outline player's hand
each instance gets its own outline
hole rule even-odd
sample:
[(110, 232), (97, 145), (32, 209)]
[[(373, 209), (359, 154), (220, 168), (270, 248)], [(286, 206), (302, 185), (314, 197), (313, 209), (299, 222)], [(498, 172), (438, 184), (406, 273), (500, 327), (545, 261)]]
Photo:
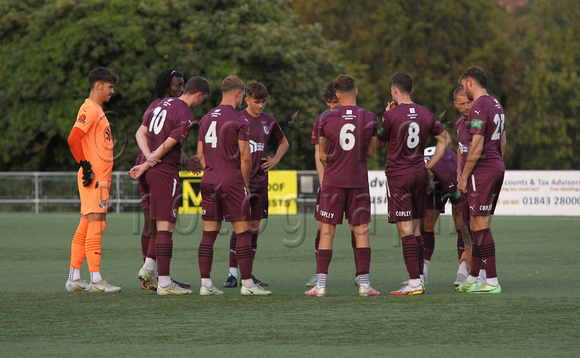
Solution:
[(261, 164), (262, 169), (266, 172), (269, 170), (274, 168), (278, 163), (275, 159), (270, 157), (260, 159), (262, 160), (262, 166)]
[(81, 160), (79, 164), (82, 168), (83, 172), (82, 180), (83, 178), (83, 186), (86, 187), (90, 185), (94, 178), (94, 173), (92, 170), (92, 166), (90, 162), (85, 160)]
[(459, 261), (459, 264), (463, 263), (461, 262), (466, 262), (468, 273), (471, 268), (471, 262), (472, 252), (471, 248), (465, 248), (465, 249)]
[(194, 157), (188, 158), (186, 162), (184, 164), (184, 168), (188, 171), (196, 175), (199, 175), (203, 170), (203, 168), (196, 156)]
[(460, 179), (458, 181), (457, 188), (463, 193), (467, 193), (467, 179), (460, 177)]
[(388, 102), (388, 104), (386, 108), (385, 107), (385, 111), (387, 111), (391, 110), (395, 108), (397, 104), (396, 105), (395, 101), (391, 101), (393, 102)]
[(145, 165), (148, 163), (142, 163), (144, 164), (134, 166), (128, 173), (133, 179), (137, 179), (148, 169), (148, 165)]

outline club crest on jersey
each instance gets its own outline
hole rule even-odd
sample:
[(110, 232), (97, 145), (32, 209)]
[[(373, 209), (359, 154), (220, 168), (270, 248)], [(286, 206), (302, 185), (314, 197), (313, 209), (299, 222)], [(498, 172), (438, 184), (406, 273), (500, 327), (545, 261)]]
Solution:
[(264, 133), (267, 135), (269, 134), (269, 127), (267, 126), (263, 126)]
[(311, 136), (311, 138), (315, 138), (315, 130), (313, 130)]
[(106, 199), (100, 199), (99, 202), (99, 206), (102, 208), (106, 208)]
[(185, 130), (185, 131), (182, 135), (183, 138), (187, 138), (189, 131), (189, 129)]
[(178, 209), (173, 209), (173, 210), (172, 214), (175, 219), (177, 216)]
[(85, 124), (86, 117), (84, 114), (82, 115), (77, 118), (77, 122), (82, 123), (80, 124)]
[(476, 119), (472, 119), (471, 122), (471, 128), (475, 128), (480, 129), (482, 128), (482, 120)]

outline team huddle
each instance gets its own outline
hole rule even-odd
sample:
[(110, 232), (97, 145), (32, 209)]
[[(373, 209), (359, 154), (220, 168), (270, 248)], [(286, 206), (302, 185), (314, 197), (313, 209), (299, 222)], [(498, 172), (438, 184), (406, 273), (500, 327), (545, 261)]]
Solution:
[[(392, 100), (387, 106), (379, 127), (375, 114), (356, 105), (357, 90), (354, 77), (342, 75), (327, 84), (323, 92), (329, 110), (316, 119), (312, 135), (320, 187), (318, 191), (315, 214), (318, 226), (315, 242), (316, 274), (307, 284), (306, 296), (324, 296), (336, 227), (345, 217), (349, 223), (355, 262), (355, 281), (361, 297), (381, 295), (370, 284), (371, 251), (368, 228), (371, 218), (367, 163), (375, 149), (387, 148), (386, 168), (388, 208), (388, 222), (396, 224), (402, 243), (404, 262), (410, 278), (391, 295), (422, 295), (428, 282), (428, 273), (435, 242), (434, 228), (447, 200), (451, 200), (454, 222), (458, 233), (457, 248), (459, 263), (455, 284), (457, 292), (478, 293), (501, 293), (495, 265), (495, 246), (490, 227), (490, 217), (495, 209), (505, 170), (502, 159), (506, 145), (503, 108), (486, 90), (487, 75), (482, 67), (472, 66), (465, 71), (453, 96), (461, 117), (456, 123), (458, 142), (458, 152), (449, 149), (450, 135), (428, 109), (412, 102), (413, 82), (408, 73), (392, 76), (391, 87)], [(170, 274), (173, 245), (172, 237), (180, 201), (179, 166), (194, 173), (203, 173), (201, 183), (203, 232), (198, 252), (198, 262), (201, 279), (200, 296), (223, 295), (211, 279), (214, 245), (224, 219), (234, 227), (230, 241), (229, 274), (223, 285), (227, 288), (239, 286), (241, 295), (270, 295), (266, 283), (256, 278), (252, 272), (261, 220), (268, 217), (268, 171), (276, 166), (289, 148), (289, 143), (275, 118), (263, 111), (269, 96), (266, 86), (258, 82), (245, 83), (234, 75), (222, 80), (222, 102), (199, 120), (197, 154), (189, 156), (182, 151), (183, 143), (196, 121), (190, 109), (202, 103), (211, 91), (209, 81), (197, 75), (184, 83), (183, 74), (177, 69), (168, 69), (159, 74), (156, 85), (156, 98), (145, 112), (136, 140), (140, 150), (135, 166), (128, 173), (139, 182), (145, 220), (141, 241), (144, 264), (137, 274), (143, 288), (164, 295), (192, 294), (191, 285), (174, 280)], [(101, 237), (104, 230), (113, 162), (113, 148), (110, 126), (101, 106), (112, 97), (118, 77), (106, 68), (99, 67), (89, 73), (90, 95), (81, 108), (68, 140), (71, 151), (79, 164), (78, 185), (81, 198), (81, 219), (71, 244), (71, 262), (66, 287), (67, 291), (118, 292), (121, 288), (108, 283), (100, 274)], [(80, 269), (85, 257), (89, 266), (90, 284), (81, 278)], [(279, 143), (273, 157), (268, 157), (268, 144), (271, 138)], [(436, 146), (426, 148), (430, 136), (435, 139)], [(239, 112), (245, 96), (247, 107)]]

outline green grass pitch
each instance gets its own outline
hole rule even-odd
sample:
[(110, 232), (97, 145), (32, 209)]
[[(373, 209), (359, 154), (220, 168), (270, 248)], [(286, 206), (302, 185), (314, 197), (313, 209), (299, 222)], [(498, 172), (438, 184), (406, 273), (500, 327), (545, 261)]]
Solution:
[[(347, 224), (338, 227), (328, 283), (328, 296), (321, 298), (304, 296), (305, 284), (315, 272), (313, 246), (316, 224), (311, 215), (269, 218), (260, 237), (254, 272), (259, 279), (270, 283), (274, 295), (267, 297), (247, 297), (239, 295), (239, 289), (224, 289), (224, 296), (204, 297), (197, 295), (200, 283), (197, 262), (197, 248), (202, 234), (198, 216), (181, 216), (174, 237), (173, 278), (191, 283), (195, 295), (161, 297), (140, 288), (137, 273), (142, 263), (140, 248), (141, 213), (109, 214), (103, 241), (102, 274), (111, 284), (123, 286), (122, 293), (110, 294), (65, 291), (71, 240), (79, 218), (78, 214), (53, 214), (1, 213), (0, 218), (0, 357), (97, 357), (200, 356), (205, 357), (286, 356), (331, 356), (336, 357), (405, 355), (433, 357), (467, 356), (580, 357), (580, 286), (577, 279), (580, 252), (579, 219), (563, 217), (496, 217), (491, 221), (496, 244), (499, 279), (504, 292), (500, 295), (472, 295), (456, 293), (452, 285), (456, 270), (455, 232), (449, 217), (441, 217), (426, 295), (420, 296), (392, 296), (387, 293), (398, 288), (407, 276), (394, 226), (387, 224), (385, 217), (375, 217), (371, 226), (371, 284), (383, 294), (378, 297), (359, 297), (354, 283), (354, 263)], [(230, 224), (223, 224), (227, 232), (217, 238), (212, 276), (219, 288), (227, 276)], [(82, 270), (83, 278), (88, 279), (86, 263)]]

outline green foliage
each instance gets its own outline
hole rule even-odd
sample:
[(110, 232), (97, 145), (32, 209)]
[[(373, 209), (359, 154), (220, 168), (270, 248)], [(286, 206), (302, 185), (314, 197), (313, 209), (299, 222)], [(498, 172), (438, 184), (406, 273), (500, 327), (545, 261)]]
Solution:
[[(104, 107), (112, 126), (115, 143), (115, 170), (129, 169), (138, 153), (133, 136), (140, 123), (142, 114), (152, 100), (155, 78), (166, 67), (180, 67), (187, 77), (198, 75), (208, 78), (214, 93), (195, 113), (198, 118), (211, 108), (219, 104), (221, 80), (229, 74), (236, 74), (246, 81), (259, 80), (267, 86), (272, 96), (269, 107), (287, 132), (292, 149), (279, 168), (305, 168), (314, 166), (311, 154), (304, 160), (304, 151), (312, 149), (301, 144), (309, 135), (313, 121), (323, 105), (320, 93), (326, 81), (340, 70), (340, 65), (332, 55), (333, 45), (324, 39), (318, 25), (298, 25), (295, 17), (285, 1), (252, 0), (241, 3), (233, 1), (98, 1), (19, 1), (9, 0), (2, 5), (5, 15), (0, 26), (1, 47), (0, 52), (0, 99), (4, 105), (0, 110), (1, 146), (3, 158), (0, 170), (71, 170), (75, 166), (66, 141), (79, 107), (88, 95), (87, 73), (94, 67), (105, 66), (120, 76), (113, 98)], [(190, 140), (186, 147), (189, 153), (195, 150), (195, 140)]]
[[(457, 79), (468, 65), (478, 64), (488, 71), (488, 92), (499, 99), (505, 108), (508, 143), (505, 158), (507, 169), (570, 169), (580, 167), (580, 160), (573, 156), (580, 148), (578, 115), (580, 48), (574, 45), (580, 37), (579, 6), (570, 6), (570, 1), (535, 0), (513, 12), (509, 12), (488, 0), (462, 2), (450, 0), (433, 1), (401, 0), (354, 2), (343, 0), (332, 1), (295, 0), (293, 5), (302, 23), (320, 23), (327, 37), (340, 43), (338, 53), (358, 79), (360, 105), (380, 115), (389, 98), (390, 76), (400, 72), (410, 73), (415, 82), (413, 100), (431, 109), (455, 139), (454, 121), (459, 116), (452, 103), (452, 93), (457, 85)], [(375, 157), (373, 166), (380, 164)]]
[(519, 169), (579, 169), (580, 160), (576, 154), (580, 149), (580, 125), (579, 121), (580, 97), (580, 47), (571, 45), (580, 39), (580, 8), (572, 6), (565, 0), (537, 1), (517, 14), (519, 19), (514, 32), (514, 40), (521, 44), (519, 56), (522, 64), (520, 91), (520, 100), (515, 109), (509, 113), (517, 120), (513, 127), (517, 132), (509, 136), (514, 144), (515, 157), (519, 160), (511, 165)]

